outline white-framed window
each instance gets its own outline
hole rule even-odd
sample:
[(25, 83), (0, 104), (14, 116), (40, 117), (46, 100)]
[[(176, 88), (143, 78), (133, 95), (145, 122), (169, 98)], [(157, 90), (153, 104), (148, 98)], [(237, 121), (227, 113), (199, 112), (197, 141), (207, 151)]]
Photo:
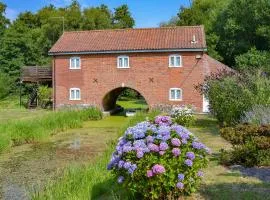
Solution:
[(118, 56), (117, 61), (117, 68), (129, 68), (129, 57), (127, 56)]
[(183, 93), (181, 88), (170, 88), (169, 95), (169, 100), (172, 101), (181, 101), (183, 96)]
[(71, 57), (70, 60), (70, 69), (80, 69), (81, 67), (81, 61), (80, 57)]
[(79, 88), (70, 88), (70, 100), (81, 100), (81, 93)]
[(169, 67), (182, 67), (182, 56), (180, 55), (170, 55), (169, 58)]

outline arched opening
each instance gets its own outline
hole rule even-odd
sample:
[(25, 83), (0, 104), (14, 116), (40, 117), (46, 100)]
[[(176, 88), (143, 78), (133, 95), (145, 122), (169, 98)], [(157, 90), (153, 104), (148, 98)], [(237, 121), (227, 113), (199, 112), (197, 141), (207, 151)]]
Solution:
[(105, 95), (103, 99), (102, 104), (104, 111), (109, 111), (112, 113), (116, 113), (125, 110), (125, 111), (130, 110), (147, 110), (148, 106), (146, 101), (144, 97), (138, 91), (128, 87), (120, 87), (112, 90)]

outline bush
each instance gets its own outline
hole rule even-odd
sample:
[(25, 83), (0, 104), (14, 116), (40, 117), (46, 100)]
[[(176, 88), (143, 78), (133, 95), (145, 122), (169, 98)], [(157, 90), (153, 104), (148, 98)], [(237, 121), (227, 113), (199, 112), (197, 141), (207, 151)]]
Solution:
[(241, 120), (241, 118), (245, 112), (246, 112), (254, 105), (270, 105), (270, 79), (259, 71), (256, 73), (250, 74), (230, 72), (225, 71), (218, 74), (214, 74), (206, 78), (204, 83), (195, 87), (209, 99), (210, 106), (210, 110), (212, 113), (219, 121), (221, 126), (229, 126), (238, 124)]
[(190, 105), (186, 105), (188, 106), (175, 106), (172, 108), (171, 115), (174, 119), (175, 122), (180, 125), (188, 127), (194, 124), (195, 120), (194, 111), (193, 107)]
[(246, 123), (260, 125), (265, 125), (270, 124), (270, 106), (259, 105), (255, 105), (248, 111), (244, 112), (243, 116), (241, 117), (241, 121), (242, 123)]
[(233, 150), (229, 152), (222, 151), (221, 158), (221, 162), (224, 164), (242, 164), (247, 166), (262, 165), (270, 165), (270, 125), (261, 126), (249, 124), (241, 124), (234, 127), (229, 127), (221, 129), (220, 133), (222, 137), (233, 144)]
[(202, 168), (206, 167), (207, 163), (206, 155), (209, 149), (195, 138), (190, 132), (180, 125), (172, 124), (171, 118), (167, 116), (157, 116), (154, 121), (145, 121), (127, 129), (123, 137), (119, 138), (119, 140), (108, 167), (109, 170), (113, 170), (113, 172), (117, 178), (117, 182), (124, 185), (130, 191), (135, 194), (140, 195), (148, 199), (165, 199), (178, 197), (183, 194), (189, 194), (196, 191), (203, 175)]
[(40, 107), (45, 108), (51, 107), (52, 105), (52, 88), (50, 88), (47, 86), (39, 86), (38, 91), (38, 98)]
[(1, 73), (0, 74), (0, 99), (2, 99), (8, 95), (10, 91), (11, 87), (10, 88), (11, 80), (8, 76), (7, 74)]

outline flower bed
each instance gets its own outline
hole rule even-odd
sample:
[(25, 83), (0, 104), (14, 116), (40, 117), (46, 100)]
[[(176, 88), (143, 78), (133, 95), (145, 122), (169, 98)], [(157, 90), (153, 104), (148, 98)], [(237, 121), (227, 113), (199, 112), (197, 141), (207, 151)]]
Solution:
[(186, 129), (179, 125), (173, 124), (171, 118), (167, 116), (159, 116), (155, 118), (154, 122), (146, 121), (139, 123), (135, 126), (127, 129), (123, 137), (120, 138), (107, 169), (112, 170), (116, 176), (118, 183), (122, 184), (132, 192), (140, 195), (145, 198), (156, 199), (178, 197), (184, 194), (189, 194), (195, 191), (199, 187), (201, 179), (203, 175), (202, 168), (206, 167), (207, 163), (206, 155), (210, 151), (204, 144), (200, 143), (196, 137)]

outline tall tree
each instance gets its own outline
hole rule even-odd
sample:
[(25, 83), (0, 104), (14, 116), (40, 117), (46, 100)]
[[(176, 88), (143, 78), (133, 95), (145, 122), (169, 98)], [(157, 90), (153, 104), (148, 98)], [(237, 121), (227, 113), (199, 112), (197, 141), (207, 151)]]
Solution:
[(126, 4), (123, 5), (116, 8), (115, 9), (113, 19), (114, 27), (117, 28), (131, 28), (135, 25), (135, 21), (132, 17), (128, 7)]
[(7, 27), (8, 23), (9, 25), (9, 20), (5, 17), (6, 5), (1, 2), (0, 3), (0, 37), (3, 35), (4, 31)]
[(259, 50), (270, 50), (270, 0), (235, 0), (230, 3), (228, 7), (218, 18), (216, 22), (216, 26), (215, 30), (216, 34), (220, 37), (219, 41), (217, 45), (217, 49), (222, 56), (223, 56), (226, 63), (232, 66), (235, 65), (235, 57), (239, 55), (247, 52), (250, 48), (254, 47)]

